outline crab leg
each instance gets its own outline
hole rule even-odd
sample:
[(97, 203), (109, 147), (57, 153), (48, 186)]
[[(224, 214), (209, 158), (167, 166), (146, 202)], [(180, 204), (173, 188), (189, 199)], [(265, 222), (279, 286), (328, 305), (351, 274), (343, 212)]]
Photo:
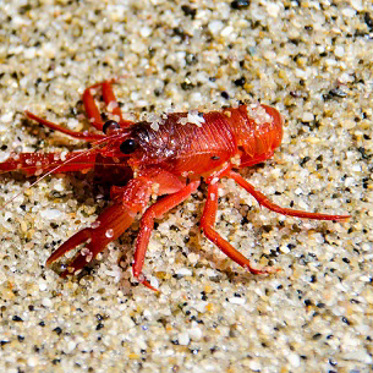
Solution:
[(221, 251), (238, 264), (246, 269), (253, 274), (267, 274), (276, 271), (270, 268), (256, 269), (252, 267), (249, 260), (239, 252), (216, 232), (214, 228), (218, 206), (218, 193), (219, 183), (213, 179), (208, 185), (208, 194), (202, 217), (200, 223), (201, 228), (206, 237), (220, 249)]
[(237, 173), (228, 168), (219, 173), (218, 177), (210, 178), (207, 180), (208, 186), (208, 196), (200, 223), (204, 233), (208, 239), (216, 245), (229, 257), (237, 263), (247, 269), (254, 274), (273, 273), (271, 272), (277, 271), (270, 268), (265, 268), (261, 270), (252, 268), (248, 259), (246, 258), (236, 250), (213, 229), (215, 222), (216, 214), (218, 206), (218, 189), (219, 185), (215, 178), (228, 177), (233, 179), (253, 196), (257, 200), (259, 204), (273, 211), (286, 215), (319, 220), (331, 220), (342, 221), (348, 219), (350, 215), (331, 215), (307, 212), (280, 207), (268, 200), (268, 198), (258, 191), (249, 183)]
[(145, 255), (154, 226), (154, 219), (161, 218), (164, 214), (188, 198), (193, 193), (196, 191), (201, 181), (194, 181), (189, 184), (179, 191), (158, 201), (146, 210), (141, 220), (139, 233), (137, 237), (135, 254), (134, 255), (134, 262), (132, 267), (133, 275), (142, 283), (153, 290), (157, 290), (150, 285), (142, 274), (142, 270), (144, 262)]
[(272, 202), (264, 195), (258, 191), (239, 174), (231, 170), (229, 170), (223, 175), (234, 180), (257, 200), (259, 204), (275, 212), (285, 215), (311, 219), (322, 220), (328, 220), (343, 221), (351, 217), (348, 215), (332, 215), (317, 213), (313, 213), (281, 207), (277, 205)]

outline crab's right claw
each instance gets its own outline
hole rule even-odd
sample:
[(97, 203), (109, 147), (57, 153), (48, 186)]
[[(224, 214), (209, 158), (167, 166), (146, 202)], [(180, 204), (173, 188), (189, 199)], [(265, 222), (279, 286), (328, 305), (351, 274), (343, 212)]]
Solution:
[(90, 228), (85, 228), (77, 233), (73, 236), (71, 237), (55, 251), (51, 254), (49, 258), (47, 259), (46, 264), (49, 265), (54, 262), (66, 253), (70, 251), (79, 245), (87, 241), (91, 236)]
[[(81, 244), (88, 241), (92, 239), (92, 228), (85, 228), (74, 235), (69, 239), (54, 252), (51, 255), (47, 260), (46, 264), (49, 265), (54, 262), (61, 257), (66, 253), (72, 250)], [(73, 274), (80, 270), (88, 263), (93, 259), (93, 254), (87, 247), (83, 248), (73, 261), (61, 275), (61, 277), (65, 277), (70, 274)]]
[(103, 251), (110, 242), (116, 239), (133, 223), (135, 215), (121, 204), (117, 203), (106, 209), (91, 226), (80, 231), (71, 237), (56, 250), (48, 259), (46, 263), (48, 265), (54, 262), (68, 252), (76, 248), (80, 245), (85, 243), (85, 247), (83, 247), (66, 269), (61, 275), (63, 277), (74, 274), (94, 259), (99, 253)]

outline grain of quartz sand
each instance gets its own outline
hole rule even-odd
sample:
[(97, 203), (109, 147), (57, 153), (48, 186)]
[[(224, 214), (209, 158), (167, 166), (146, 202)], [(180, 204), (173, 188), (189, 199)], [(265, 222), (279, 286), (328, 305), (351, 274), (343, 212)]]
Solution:
[[(86, 86), (119, 74), (126, 77), (114, 88), (129, 118), (140, 118), (143, 111), (158, 114), (172, 106), (177, 110), (212, 109), (232, 104), (238, 99), (251, 99), (275, 106), (286, 118), (283, 145), (267, 164), (241, 173), (279, 205), (329, 213), (349, 213), (353, 216), (348, 223), (316, 222), (286, 218), (258, 208), (256, 202), (229, 180), (221, 191), (217, 230), (258, 266), (271, 265), (284, 270), (266, 278), (248, 275), (200, 236), (197, 226), (204, 202), (204, 189), (159, 221), (148, 250), (145, 271), (162, 290), (159, 296), (131, 283), (130, 265), (137, 226), (109, 247), (101, 259), (83, 277), (62, 281), (52, 269), (44, 268), (46, 257), (65, 239), (94, 220), (106, 203), (102, 189), (94, 185), (91, 175), (65, 175), (43, 180), (0, 211), (0, 368), (7, 372), (212, 372), (368, 372), (372, 365), (372, 165), (372, 12), (370, 1), (303, 2), (168, 2), (159, 0), (150, 2), (112, 2), (98, 3), (13, 1), (0, 3), (0, 162), (13, 151), (69, 151), (82, 147), (77, 141), (30, 124), (21, 112), (26, 109), (78, 131), (89, 128), (82, 115), (80, 96)], [(0, 201), (2, 205), (32, 181), (17, 176), (1, 175)]]

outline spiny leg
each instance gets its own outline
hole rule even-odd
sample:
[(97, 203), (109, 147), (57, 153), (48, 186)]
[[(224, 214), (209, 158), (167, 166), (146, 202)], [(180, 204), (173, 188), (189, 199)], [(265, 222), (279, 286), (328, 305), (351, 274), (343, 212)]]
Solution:
[(225, 176), (233, 179), (242, 187), (248, 192), (257, 200), (259, 204), (275, 212), (285, 215), (311, 219), (322, 220), (328, 220), (343, 221), (351, 217), (348, 215), (332, 215), (317, 213), (313, 213), (281, 207), (277, 205), (272, 202), (264, 195), (258, 191), (239, 174), (229, 169), (224, 175)]
[(235, 262), (246, 269), (253, 274), (266, 274), (275, 272), (276, 270), (270, 268), (256, 269), (252, 267), (249, 260), (239, 252), (216, 232), (214, 228), (218, 206), (218, 191), (219, 183), (213, 180), (208, 186), (208, 194), (202, 217), (200, 223), (201, 228), (206, 237), (220, 249), (225, 254)]
[(179, 191), (160, 200), (148, 208), (141, 219), (140, 228), (137, 238), (136, 244), (136, 248), (134, 256), (134, 263), (132, 268), (133, 274), (142, 284), (155, 291), (159, 291), (151, 286), (144, 276), (142, 275), (142, 271), (145, 255), (154, 226), (154, 219), (161, 217), (170, 210), (185, 200), (193, 193), (196, 191), (201, 181), (194, 181), (189, 184)]

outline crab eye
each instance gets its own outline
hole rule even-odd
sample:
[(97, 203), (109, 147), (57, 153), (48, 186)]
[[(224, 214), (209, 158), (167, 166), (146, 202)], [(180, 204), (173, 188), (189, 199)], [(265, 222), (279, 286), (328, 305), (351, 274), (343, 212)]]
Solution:
[(126, 139), (120, 146), (120, 151), (125, 154), (130, 154), (134, 152), (137, 147), (137, 144), (135, 140), (131, 139)]
[(113, 120), (109, 120), (104, 123), (102, 130), (106, 135), (108, 131), (112, 131), (118, 129), (120, 129), (120, 125), (115, 121)]

